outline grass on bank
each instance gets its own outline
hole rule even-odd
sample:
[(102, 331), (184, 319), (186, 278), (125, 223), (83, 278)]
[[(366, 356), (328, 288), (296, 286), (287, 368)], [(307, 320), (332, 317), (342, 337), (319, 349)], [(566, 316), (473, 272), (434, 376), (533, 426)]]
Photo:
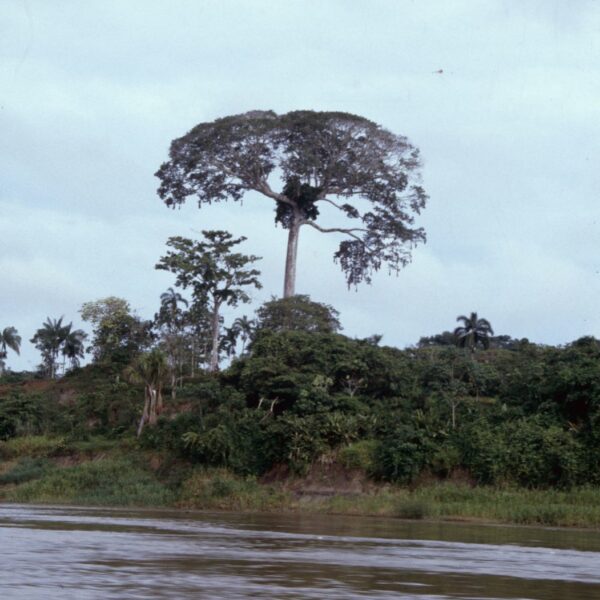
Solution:
[[(168, 455), (153, 463), (152, 457), (136, 448), (132, 440), (116, 441), (99, 438), (77, 441), (32, 435), (0, 443), (0, 500), (20, 502), (55, 503), (90, 505), (155, 507), (175, 506), (211, 510), (258, 511), (298, 511), (330, 514), (390, 516), (407, 519), (446, 519), (492, 521), (517, 524), (552, 526), (600, 527), (600, 488), (584, 487), (568, 490), (531, 490), (515, 488), (476, 487), (455, 483), (431, 483), (412, 490), (386, 485), (367, 494), (320, 497), (295, 495), (279, 485), (262, 485), (253, 477), (239, 477), (223, 469), (208, 469), (175, 462)], [(354, 468), (357, 461), (362, 464), (362, 457), (350, 457)]]
[(17, 485), (32, 480), (38, 479), (46, 475), (53, 467), (52, 463), (46, 459), (42, 458), (36, 458), (26, 457), (17, 461), (13, 461), (4, 467), (0, 475), (0, 486), (7, 485)]
[[(16, 502), (57, 503), (85, 505), (126, 506), (170, 506), (175, 499), (172, 491), (158, 481), (151, 472), (126, 459), (105, 458), (62, 468), (54, 466), (39, 474), (38, 478), (9, 489), (2, 495), (4, 500)], [(13, 470), (5, 474), (4, 478), (14, 478), (17, 471), (22, 467), (20, 462)]]
[(189, 508), (220, 510), (251, 511), (267, 512), (272, 510), (289, 509), (293, 508), (293, 499), (291, 495), (274, 486), (262, 485), (253, 477), (240, 478), (223, 469), (197, 469), (182, 485), (181, 495), (178, 501), (179, 506)]
[(96, 455), (101, 452), (107, 452), (132, 446), (133, 442), (126, 439), (116, 440), (99, 437), (92, 437), (82, 440), (70, 440), (63, 436), (58, 436), (34, 435), (28, 436), (16, 437), (6, 441), (0, 441), (0, 460), (14, 459), (23, 457), (38, 458), (45, 458), (69, 455)]
[(471, 487), (465, 484), (437, 483), (410, 490), (393, 488), (371, 496), (355, 497), (334, 497), (323, 502), (320, 511), (344, 514), (355, 514), (384, 515), (410, 519), (448, 519), (494, 521), (505, 523), (552, 526), (600, 527), (600, 489), (584, 487), (567, 491), (547, 490), (506, 489), (490, 487)]

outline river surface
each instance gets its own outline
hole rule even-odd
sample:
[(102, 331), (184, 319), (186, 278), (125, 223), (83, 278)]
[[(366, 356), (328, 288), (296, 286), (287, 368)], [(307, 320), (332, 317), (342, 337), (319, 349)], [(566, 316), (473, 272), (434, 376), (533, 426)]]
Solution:
[(259, 515), (11, 505), (0, 505), (0, 596), (1, 600), (56, 599), (240, 599), (251, 598), (286, 599), (397, 599), (441, 600), (451, 598), (480, 599), (600, 600), (600, 533), (587, 531), (413, 522), (377, 518), (288, 515)]

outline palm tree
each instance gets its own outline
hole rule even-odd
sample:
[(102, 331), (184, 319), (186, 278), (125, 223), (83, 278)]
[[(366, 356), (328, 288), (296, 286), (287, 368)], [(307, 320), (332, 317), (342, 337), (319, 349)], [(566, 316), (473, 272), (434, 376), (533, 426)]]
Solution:
[(43, 362), (52, 379), (56, 377), (57, 373), (57, 361), (61, 348), (71, 331), (72, 323), (65, 325), (62, 323), (64, 316), (57, 319), (52, 319), (48, 317), (41, 328), (37, 330), (34, 336), (30, 341), (39, 349), (42, 354)]
[(183, 332), (185, 324), (185, 312), (179, 308), (180, 304), (187, 308), (189, 303), (180, 293), (169, 287), (167, 291), (160, 295), (160, 301), (161, 305), (159, 311), (155, 316), (155, 322), (161, 329), (162, 344), (167, 353), (171, 374), (171, 395), (174, 400), (176, 397), (176, 387), (178, 378), (181, 385), (183, 378), (184, 348), (184, 340)]
[(242, 346), (241, 355), (244, 354), (247, 341), (251, 339), (256, 329), (256, 321), (253, 319), (249, 319), (245, 314), (244, 316), (236, 318), (232, 325), (232, 329), (236, 330), (238, 333), (242, 342)]
[(169, 287), (167, 291), (160, 295), (161, 308), (157, 316), (157, 320), (172, 326), (176, 326), (180, 324), (182, 312), (179, 308), (179, 304), (183, 305), (187, 308), (189, 303), (181, 294), (173, 289), (173, 287)]
[(477, 344), (481, 343), (486, 350), (489, 346), (489, 338), (494, 332), (488, 320), (479, 318), (476, 312), (471, 312), (470, 317), (462, 316), (457, 317), (457, 321), (462, 322), (462, 326), (457, 327), (454, 331), (456, 342), (459, 347), (467, 347), (474, 353)]
[(226, 328), (224, 333), (221, 337), (219, 342), (220, 350), (224, 352), (228, 358), (235, 356), (236, 352), (236, 347), (238, 336), (240, 331), (233, 326), (230, 328)]
[(82, 330), (78, 329), (79, 330), (70, 331), (67, 335), (63, 343), (62, 350), (63, 357), (70, 360), (71, 368), (79, 367), (80, 363), (79, 359), (84, 357), (84, 342), (88, 335)]
[(145, 424), (156, 425), (158, 415), (162, 412), (163, 407), (162, 388), (164, 382), (168, 375), (169, 369), (165, 355), (156, 348), (145, 354), (140, 355), (131, 366), (127, 369), (125, 374), (127, 379), (134, 383), (142, 383), (144, 386), (144, 407), (137, 431), (137, 437), (141, 435), (143, 428)]
[(18, 333), (15, 327), (9, 326), (0, 332), (0, 375), (4, 372), (5, 360), (7, 356), (7, 349), (11, 349), (19, 355), (20, 353), (21, 338)]

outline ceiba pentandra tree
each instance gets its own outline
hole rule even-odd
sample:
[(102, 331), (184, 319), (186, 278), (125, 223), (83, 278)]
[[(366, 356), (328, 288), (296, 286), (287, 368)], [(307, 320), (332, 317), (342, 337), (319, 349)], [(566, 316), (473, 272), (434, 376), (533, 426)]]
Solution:
[[(385, 263), (392, 272), (397, 272), (410, 261), (412, 250), (417, 243), (425, 241), (424, 229), (415, 226), (414, 218), (425, 207), (427, 196), (420, 184), (420, 163), (418, 150), (403, 136), (394, 134), (360, 116), (338, 112), (296, 111), (281, 115), (268, 111), (254, 111), (200, 124), (171, 144), (169, 160), (162, 165), (156, 174), (160, 180), (159, 195), (168, 206), (176, 207), (191, 197), (197, 198), (199, 206), (227, 200), (240, 201), (246, 192), (255, 191), (275, 202), (275, 221), (288, 231), (284, 286), (284, 297), (294, 296), (299, 232), (304, 225), (324, 233), (339, 234), (342, 238), (334, 257), (344, 273), (349, 286), (371, 281), (371, 275)], [(325, 227), (318, 222), (320, 211), (326, 205), (339, 211), (339, 224)]]

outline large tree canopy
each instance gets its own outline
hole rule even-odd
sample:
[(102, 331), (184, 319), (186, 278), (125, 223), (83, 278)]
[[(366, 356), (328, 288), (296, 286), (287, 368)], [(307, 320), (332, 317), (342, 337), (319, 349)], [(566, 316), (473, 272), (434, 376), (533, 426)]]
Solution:
[[(210, 123), (201, 123), (184, 136), (171, 142), (170, 158), (156, 174), (161, 181), (159, 195), (169, 207), (179, 206), (191, 195), (198, 199), (199, 206), (225, 200), (241, 200), (246, 192), (255, 191), (275, 201), (276, 221), (289, 231), (284, 288), (284, 298), (294, 295), (299, 228), (308, 225), (323, 233), (341, 234), (342, 238), (333, 259), (340, 264), (349, 285), (370, 281), (372, 272), (387, 264), (391, 271), (398, 271), (409, 262), (413, 245), (425, 240), (424, 230), (414, 226), (414, 216), (425, 207), (427, 196), (420, 184), (418, 150), (403, 136), (393, 134), (365, 118), (341, 112), (296, 111), (281, 115), (268, 111), (254, 111), (222, 118)], [(323, 226), (317, 222), (324, 205), (337, 210), (341, 220), (334, 226)]]

